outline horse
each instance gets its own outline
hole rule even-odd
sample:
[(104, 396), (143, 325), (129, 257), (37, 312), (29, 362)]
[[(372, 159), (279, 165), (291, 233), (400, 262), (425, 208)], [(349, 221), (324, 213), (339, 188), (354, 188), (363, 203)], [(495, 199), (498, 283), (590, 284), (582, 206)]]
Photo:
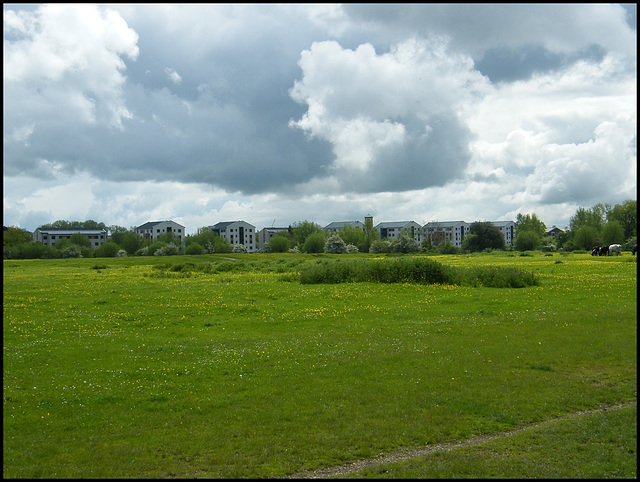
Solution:
[(609, 255), (612, 255), (615, 251), (616, 255), (620, 255), (622, 252), (622, 246), (619, 244), (613, 244), (609, 246)]
[(635, 255), (637, 251), (637, 244), (634, 244), (633, 248), (632, 246), (632, 255)]
[(593, 248), (591, 254), (593, 256), (597, 256), (599, 253), (600, 246), (596, 246), (594, 247)]
[(599, 256), (608, 256), (609, 254), (609, 247), (607, 246), (602, 246), (601, 248), (600, 246)]

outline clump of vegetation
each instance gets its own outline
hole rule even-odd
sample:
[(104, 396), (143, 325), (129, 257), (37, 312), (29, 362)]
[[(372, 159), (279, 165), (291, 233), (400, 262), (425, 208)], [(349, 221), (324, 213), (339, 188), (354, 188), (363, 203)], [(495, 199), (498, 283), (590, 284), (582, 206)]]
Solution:
[(322, 261), (302, 271), (300, 275), (300, 283), (307, 284), (357, 282), (399, 283), (404, 282), (434, 284), (443, 284), (494, 287), (501, 288), (508, 287), (512, 288), (539, 285), (539, 281), (533, 273), (528, 273), (519, 269), (508, 267), (480, 267), (464, 269), (456, 269), (426, 258), (396, 258), (389, 260), (351, 260), (345, 261), (337, 260), (332, 262)]

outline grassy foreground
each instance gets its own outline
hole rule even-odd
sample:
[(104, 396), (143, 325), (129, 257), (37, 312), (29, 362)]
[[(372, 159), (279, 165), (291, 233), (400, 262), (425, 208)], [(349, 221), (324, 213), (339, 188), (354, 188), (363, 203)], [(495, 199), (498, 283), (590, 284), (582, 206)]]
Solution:
[[(490, 288), (439, 284), (354, 282), (337, 284), (300, 284), (299, 271), (336, 259), (377, 262), (375, 255), (218, 255), (171, 257), (3, 261), (3, 477), (277, 477), (376, 456), (381, 453), (508, 431), (572, 413), (637, 400), (637, 263), (629, 254), (604, 259), (583, 254), (518, 256), (511, 253), (435, 256), (438, 262), (455, 268), (508, 267), (534, 273), (540, 285), (520, 288)], [(636, 409), (571, 420), (477, 448), (405, 463), (395, 477), (532, 477), (531, 465), (549, 467), (541, 476), (636, 477)], [(584, 454), (595, 447), (617, 461), (614, 467)], [(505, 469), (486, 468), (490, 452)], [(381, 477), (386, 472), (373, 470), (358, 476)]]

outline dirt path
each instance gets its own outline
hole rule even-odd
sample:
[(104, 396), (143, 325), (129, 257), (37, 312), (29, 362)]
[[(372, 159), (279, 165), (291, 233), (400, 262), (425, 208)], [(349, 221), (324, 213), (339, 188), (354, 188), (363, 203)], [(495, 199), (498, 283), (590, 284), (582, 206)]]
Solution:
[(508, 437), (535, 428), (585, 415), (611, 410), (617, 410), (636, 405), (636, 401), (623, 404), (586, 411), (582, 411), (510, 431), (489, 435), (480, 436), (452, 443), (426, 446), (421, 448), (410, 450), (402, 450), (380, 455), (374, 458), (355, 461), (338, 466), (310, 471), (304, 471), (289, 475), (284, 478), (321, 478), (344, 475), (384, 464), (402, 461), (414, 458), (427, 456), (434, 453), (448, 451), (458, 448), (472, 446), (498, 439)]

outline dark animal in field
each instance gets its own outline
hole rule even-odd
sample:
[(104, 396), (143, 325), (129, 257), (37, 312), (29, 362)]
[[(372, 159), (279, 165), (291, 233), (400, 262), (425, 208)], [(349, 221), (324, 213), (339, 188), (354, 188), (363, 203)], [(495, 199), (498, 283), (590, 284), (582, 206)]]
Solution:
[(608, 256), (609, 254), (609, 247), (607, 246), (603, 246), (600, 248), (599, 255), (600, 256)]
[(619, 244), (611, 244), (609, 247), (609, 255), (612, 255), (615, 251), (616, 255), (620, 255), (622, 252), (622, 246)]
[(637, 244), (635, 244), (632, 248), (632, 255), (635, 255), (637, 251)]
[(599, 251), (600, 247), (598, 246), (594, 246), (591, 253), (592, 256), (595, 256), (599, 255)]

